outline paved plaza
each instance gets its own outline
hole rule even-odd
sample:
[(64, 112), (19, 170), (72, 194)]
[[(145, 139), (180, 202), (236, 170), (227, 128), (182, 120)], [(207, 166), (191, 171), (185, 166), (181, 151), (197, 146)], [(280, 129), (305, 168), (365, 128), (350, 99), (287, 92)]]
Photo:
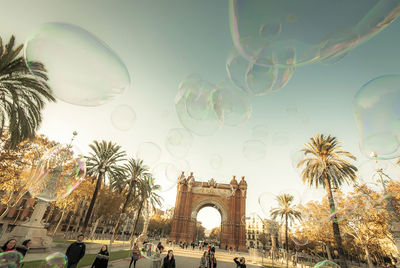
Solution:
[[(198, 268), (199, 266), (200, 260), (201, 259), (193, 256), (186, 256), (178, 255), (180, 256), (175, 256), (176, 262), (176, 267), (179, 268)], [(235, 263), (233, 261), (233, 256), (231, 261), (230, 262), (224, 259), (224, 261), (218, 261), (218, 255), (217, 257), (217, 267), (220, 268), (229, 268), (236, 267)], [(129, 265), (130, 260), (128, 259), (124, 259), (111, 263), (113, 264), (108, 266), (110, 267), (121, 268), (127, 268)], [(146, 268), (150, 267), (150, 261), (146, 259), (142, 258), (137, 263), (136, 268)], [(249, 268), (260, 267), (249, 264), (245, 264)]]

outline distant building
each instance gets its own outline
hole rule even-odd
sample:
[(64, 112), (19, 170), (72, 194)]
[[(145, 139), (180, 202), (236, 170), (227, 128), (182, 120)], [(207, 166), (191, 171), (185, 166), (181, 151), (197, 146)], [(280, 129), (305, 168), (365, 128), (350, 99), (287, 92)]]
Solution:
[(263, 224), (260, 218), (258, 217), (246, 217), (245, 223), (246, 225), (246, 246), (249, 248), (255, 248), (262, 247), (262, 243), (260, 241), (260, 236), (263, 232)]

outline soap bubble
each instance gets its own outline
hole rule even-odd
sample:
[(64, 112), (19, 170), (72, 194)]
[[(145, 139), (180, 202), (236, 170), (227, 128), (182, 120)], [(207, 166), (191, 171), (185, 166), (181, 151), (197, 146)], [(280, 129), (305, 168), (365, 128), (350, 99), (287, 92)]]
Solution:
[(258, 96), (264, 95), (272, 91), (276, 91), (284, 87), (288, 83), (292, 76), (295, 69), (293, 68), (278, 68), (261, 66), (254, 62), (250, 63), (245, 75), (246, 86), (253, 95)]
[(16, 268), (20, 267), (23, 258), (22, 254), (16, 251), (10, 251), (6, 252), (1, 252), (0, 255), (0, 267), (15, 268)]
[[(262, 229), (262, 222), (260, 217), (256, 212), (252, 212), (247, 215), (242, 216), (241, 221), (242, 224), (247, 226), (245, 227), (248, 228), (247, 225), (248, 222), (250, 224), (248, 225), (254, 225), (249, 228), (253, 228), (257, 230)], [(255, 228), (257, 227), (255, 226), (258, 222), (260, 224), (259, 228)]]
[(119, 130), (126, 131), (132, 128), (135, 123), (136, 119), (136, 114), (135, 112), (130, 106), (126, 105), (121, 105), (116, 107), (115, 108), (111, 114), (111, 121), (114, 127), (118, 129)]
[(242, 150), (243, 156), (248, 160), (253, 161), (257, 161), (262, 159), (265, 158), (266, 154), (266, 145), (262, 141), (256, 140), (249, 140), (245, 142), (244, 142)]
[(176, 128), (174, 129), (170, 129), (168, 133), (167, 134), (165, 142), (165, 146), (168, 152), (174, 157), (180, 159), (186, 157), (192, 145), (193, 141), (193, 137), (191, 133), (185, 129), (180, 128)]
[(217, 114), (220, 121), (226, 125), (231, 126), (236, 126), (240, 125), (244, 123), (250, 118), (251, 114), (251, 107), (249, 102), (246, 97), (241, 94), (240, 92), (236, 91), (232, 84), (228, 81), (224, 80), (216, 85), (215, 91), (213, 91), (212, 97), (214, 110)]
[(303, 167), (303, 166), (298, 167), (299, 162), (305, 159), (305, 156), (303, 151), (299, 150), (294, 150), (296, 151), (292, 151), (290, 155), (292, 168), (296, 171), (297, 174), (301, 175)]
[(157, 144), (150, 142), (144, 142), (139, 145), (136, 152), (136, 157), (139, 159), (143, 160), (144, 164), (148, 166), (152, 166), (153, 165), (159, 161), (161, 156), (161, 149)]
[[(295, 2), (288, 0), (279, 1), (267, 0), (250, 1), (240, 0), (230, 0), (229, 6), (231, 35), (235, 46), (242, 56), (251, 61), (256, 59), (258, 65), (268, 66), (289, 67), (307, 64), (339, 56), (349, 51), (380, 31), (391, 23), (394, 19), (398, 17), (400, 12), (398, 1), (372, 0), (364, 0), (361, 8), (358, 1), (343, 1), (339, 2), (326, 0), (308, 0), (304, 2)], [(341, 14), (340, 18), (335, 14)]]
[(214, 87), (208, 82), (195, 75), (191, 75), (184, 79), (179, 86), (179, 91), (175, 98), (175, 108), (179, 119), (183, 127), (197, 135), (204, 136), (212, 135), (219, 130), (223, 123), (218, 116), (214, 109), (212, 98)]
[(368, 160), (358, 166), (357, 176), (361, 184), (365, 184), (374, 191), (378, 192), (382, 192), (384, 189), (384, 185), (386, 185), (389, 180), (400, 181), (400, 166), (396, 165), (390, 161), (386, 160)]
[(364, 155), (370, 158), (385, 159), (392, 159), (400, 156), (400, 140), (399, 136), (400, 130), (400, 106), (398, 105), (400, 101), (400, 75), (386, 75), (374, 79), (362, 86), (355, 96), (353, 102), (355, 118), (360, 136), (360, 147)]
[(145, 243), (147, 244), (142, 244), (144, 245), (140, 248), (140, 252), (142, 256), (143, 257), (152, 260), (152, 261), (161, 260), (161, 253), (157, 246), (151, 243)]
[(48, 82), (56, 98), (72, 104), (86, 106), (99, 106), (113, 99), (117, 96), (122, 94), (130, 84), (130, 78), (128, 70), (118, 55), (101, 40), (89, 32), (77, 26), (64, 23), (45, 23), (28, 38), (24, 47), (24, 54), (28, 67), (33, 67), (33, 62), (38, 62), (43, 63), (48, 73), (49, 78)]
[(306, 205), (308, 202), (313, 201), (320, 201), (325, 198), (326, 198), (326, 193), (325, 189), (321, 188), (307, 188), (301, 193), (300, 200), (300, 204), (302, 205)]
[(253, 139), (257, 139), (262, 140), (267, 138), (269, 134), (269, 130), (267, 126), (265, 125), (257, 125), (252, 128), (252, 137)]
[(325, 260), (323, 261), (321, 261), (314, 265), (314, 268), (323, 268), (327, 267), (336, 268), (340, 268), (340, 266), (334, 262), (333, 261)]
[(248, 90), (245, 80), (245, 75), (247, 71), (249, 64), (249, 62), (244, 58), (234, 49), (230, 54), (227, 60), (226, 66), (226, 70), (229, 78), (236, 87), (240, 89), (244, 92), (248, 94), (252, 94), (252, 92)]
[(67, 264), (68, 260), (66, 255), (60, 252), (56, 252), (47, 256), (40, 266), (43, 268), (64, 268)]
[(297, 237), (291, 236), (291, 240), (298, 246), (304, 246), (310, 243), (309, 239), (306, 237)]
[(277, 195), (274, 194), (270, 192), (265, 192), (261, 194), (260, 194), (258, 198), (258, 203), (261, 209), (261, 210), (266, 218), (271, 219), (272, 217), (271, 213), (271, 209), (279, 207), (279, 205), (277, 199)]
[(223, 161), (221, 156), (217, 154), (213, 154), (215, 155), (212, 155), (210, 161), (210, 165), (213, 169), (217, 169), (221, 168), (222, 164)]
[(85, 177), (86, 171), (86, 163), (83, 155), (82, 155), (77, 147), (69, 145), (57, 145), (46, 152), (41, 158), (36, 166), (32, 169), (31, 176), (31, 182), (29, 186), (29, 191), (33, 197), (46, 201), (56, 201), (66, 197), (76, 188)]
[(253, 61), (249, 62), (245, 59), (235, 50), (231, 54), (228, 58), (226, 68), (229, 79), (240, 89), (247, 94), (255, 96), (261, 96), (273, 91), (279, 90), (285, 86), (291, 78), (295, 68), (278, 68), (267, 66), (261, 66)]
[(152, 174), (154, 179), (154, 183), (158, 185), (160, 185), (160, 190), (161, 192), (165, 192), (170, 190), (175, 187), (178, 181), (178, 179), (180, 175), (180, 170), (177, 169), (177, 167), (170, 163), (166, 163), (162, 162), (155, 165), (155, 166), (152, 170)]
[(177, 159), (179, 160), (174, 160), (173, 163), (178, 169), (181, 172), (185, 172), (183, 173), (188, 174), (191, 170), (190, 164), (187, 160), (183, 159)]

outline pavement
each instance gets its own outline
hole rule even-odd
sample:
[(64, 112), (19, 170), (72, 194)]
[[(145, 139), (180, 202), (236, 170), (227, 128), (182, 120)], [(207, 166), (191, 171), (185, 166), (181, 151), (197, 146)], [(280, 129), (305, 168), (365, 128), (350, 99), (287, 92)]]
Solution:
[[(200, 263), (200, 258), (195, 257), (193, 256), (189, 256), (175, 255), (176, 268), (198, 268)], [(218, 268), (232, 268), (237, 266), (233, 261), (233, 256), (230, 261), (224, 260), (219, 260), (218, 253), (216, 253), (217, 265)], [(117, 268), (125, 268), (129, 267), (130, 259), (122, 259), (122, 260), (111, 262), (108, 267)], [(151, 267), (151, 263), (149, 259), (142, 258), (136, 263), (136, 268), (147, 268)], [(250, 265), (252, 264), (246, 264), (246, 268), (252, 268), (259, 267), (261, 266)]]

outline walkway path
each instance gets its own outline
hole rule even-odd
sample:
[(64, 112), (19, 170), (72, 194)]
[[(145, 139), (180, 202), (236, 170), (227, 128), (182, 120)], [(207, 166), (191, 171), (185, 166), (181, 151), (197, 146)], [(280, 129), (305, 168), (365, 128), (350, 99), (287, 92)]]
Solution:
[[(176, 260), (176, 268), (198, 268), (200, 260), (201, 259), (190, 256), (175, 256)], [(113, 262), (112, 263), (109, 267), (118, 268), (128, 268), (130, 260), (131, 259), (125, 259)], [(233, 261), (233, 257), (230, 262), (226, 261), (219, 261), (217, 256), (217, 267), (220, 268), (231, 268), (236, 267), (236, 266)], [(146, 268), (150, 267), (150, 261), (146, 259), (140, 259), (137, 263), (136, 268)], [(251, 268), (260, 267), (258, 266), (257, 266), (246, 264), (247, 268)]]

